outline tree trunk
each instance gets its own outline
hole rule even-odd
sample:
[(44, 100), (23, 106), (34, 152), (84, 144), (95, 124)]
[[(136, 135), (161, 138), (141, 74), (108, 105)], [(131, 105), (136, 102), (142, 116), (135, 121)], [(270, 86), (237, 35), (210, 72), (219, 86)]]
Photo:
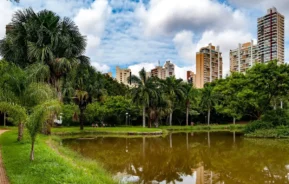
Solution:
[(189, 122), (188, 123), (189, 119), (189, 107), (187, 105), (186, 112), (186, 126), (188, 126)]
[(145, 128), (145, 117), (146, 111), (145, 110), (145, 106), (143, 106), (143, 128)]
[(18, 136), (17, 140), (20, 141), (21, 141), (23, 137), (23, 133), (24, 125), (22, 122), (19, 122), (18, 125)]
[(6, 113), (4, 111), (4, 127), (6, 127)]
[(30, 159), (32, 162), (34, 159), (34, 146), (35, 140), (32, 140), (31, 148)]
[(171, 127), (172, 125), (172, 115), (173, 113), (171, 112), (169, 117), (169, 121)]
[(80, 130), (83, 130), (84, 128), (84, 116), (83, 118), (84, 114), (84, 110), (82, 109), (80, 109)]
[(234, 116), (233, 121), (234, 126), (235, 124), (236, 118)]
[(209, 127), (210, 124), (210, 108), (208, 111), (208, 122), (207, 123)]

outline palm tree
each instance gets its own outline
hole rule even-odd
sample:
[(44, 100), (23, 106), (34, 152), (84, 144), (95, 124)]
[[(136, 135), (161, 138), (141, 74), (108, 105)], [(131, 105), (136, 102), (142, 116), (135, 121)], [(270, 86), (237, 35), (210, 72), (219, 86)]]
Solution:
[(192, 84), (187, 83), (185, 84), (184, 85), (184, 97), (186, 109), (186, 126), (188, 126), (189, 112), (190, 107), (191, 103), (192, 102), (196, 102), (197, 91)]
[[(66, 17), (62, 19), (57, 15), (51, 11), (45, 10), (35, 13), (30, 7), (29, 9), (17, 11), (14, 15), (11, 24), (12, 29), (3, 40), (0, 40), (0, 53), (6, 60), (14, 63), (22, 67), (26, 67), (35, 63), (40, 63), (44, 66), (46, 66), (45, 73), (49, 75), (47, 82), (56, 88), (60, 100), (61, 98), (61, 86), (60, 79), (68, 73), (73, 67), (82, 62), (87, 64), (88, 58), (82, 55), (84, 54), (86, 45), (86, 38), (80, 34), (77, 26), (70, 19)], [(46, 72), (48, 68), (50, 72)], [(43, 71), (42, 69), (38, 71)]]
[(207, 124), (210, 125), (210, 117), (211, 111), (213, 107), (213, 106), (215, 103), (217, 98), (216, 97), (216, 96), (213, 91), (214, 87), (209, 84), (206, 84), (202, 90), (201, 106), (207, 111), (207, 117), (208, 115)]
[(185, 94), (185, 90), (184, 86), (182, 82), (182, 79), (177, 79), (173, 76), (174, 77), (168, 77), (163, 81), (164, 85), (164, 91), (167, 95), (171, 102), (170, 110), (169, 123), (171, 127), (172, 125), (172, 119), (173, 111), (175, 110), (176, 106), (176, 104), (184, 99)]
[(26, 125), (27, 128), (31, 139), (31, 147), (30, 160), (33, 161), (34, 159), (34, 146), (37, 134), (41, 129), (43, 124), (48, 120), (49, 120), (52, 114), (58, 114), (61, 108), (59, 101), (55, 100), (49, 100), (37, 106), (33, 109), (32, 113), (29, 117), (29, 119)]
[(137, 104), (142, 106), (143, 126), (143, 127), (147, 126), (145, 124), (146, 108), (149, 107), (153, 100), (157, 99), (159, 97), (158, 90), (158, 86), (155, 78), (151, 77), (148, 78), (146, 75), (146, 72), (144, 68), (139, 72), (139, 77), (133, 75), (129, 78), (127, 79), (132, 82), (131, 83), (135, 85), (131, 92), (132, 94), (132, 98), (133, 102), (137, 103)]
[(88, 64), (84, 63), (80, 63), (78, 67), (74, 69), (70, 72), (68, 74), (65, 78), (64, 83), (63, 93), (65, 96), (68, 103), (71, 98), (75, 104), (78, 105), (80, 112), (80, 130), (83, 130), (85, 117), (84, 112), (88, 104), (89, 104), (95, 101), (101, 101), (103, 96), (106, 94), (103, 84), (101, 80), (101, 74), (94, 69), (93, 67)]

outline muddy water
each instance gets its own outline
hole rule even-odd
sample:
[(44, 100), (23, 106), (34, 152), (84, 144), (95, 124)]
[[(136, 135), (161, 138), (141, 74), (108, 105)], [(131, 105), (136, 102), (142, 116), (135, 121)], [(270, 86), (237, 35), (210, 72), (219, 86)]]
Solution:
[(241, 135), (235, 133), (217, 132), (214, 133), (206, 132), (204, 133), (176, 133), (163, 137), (150, 138), (146, 137), (134, 138), (96, 137), (92, 139), (67, 139), (63, 140), (63, 144), (80, 153), (86, 157), (94, 159), (103, 164), (108, 171), (122, 183), (132, 182), (135, 183), (166, 183), (215, 184), (231, 184), (244, 183), (252, 184), (275, 183), (289, 183), (289, 140), (259, 139), (246, 139)]

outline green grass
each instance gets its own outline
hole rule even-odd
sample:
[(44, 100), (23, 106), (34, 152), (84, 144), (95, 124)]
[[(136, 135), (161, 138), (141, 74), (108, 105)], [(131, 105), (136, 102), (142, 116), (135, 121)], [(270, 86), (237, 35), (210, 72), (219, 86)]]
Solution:
[[(30, 147), (30, 142), (27, 137), (21, 142), (16, 142), (17, 132), (15, 131), (10, 131), (1, 135), (0, 140), (3, 160), (10, 183), (15, 184), (63, 184), (67, 183), (88, 184), (97, 183), (95, 184), (111, 183), (115, 183), (107, 172), (99, 164), (94, 161), (86, 159), (75, 153), (59, 145), (56, 141), (52, 141), (51, 138), (42, 135), (38, 137), (35, 147), (35, 161), (31, 162), (29, 159)], [(49, 145), (54, 146), (53, 150)]]
[(82, 131), (78, 128), (80, 127), (60, 127), (58, 128), (53, 128), (52, 130), (52, 134), (61, 135), (69, 134), (82, 133), (97, 133), (116, 134), (147, 134), (152, 133), (150, 134), (158, 133), (162, 133), (162, 129), (154, 128), (133, 127), (96, 127), (98, 128), (90, 127), (84, 127), (84, 130)]

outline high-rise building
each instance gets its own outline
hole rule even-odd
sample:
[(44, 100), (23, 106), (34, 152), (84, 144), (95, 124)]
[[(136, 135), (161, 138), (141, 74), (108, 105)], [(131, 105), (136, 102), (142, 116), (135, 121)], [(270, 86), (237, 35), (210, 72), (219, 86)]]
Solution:
[(163, 66), (165, 67), (161, 67), (160, 65), (151, 70), (150, 75), (150, 77), (158, 77), (160, 79), (166, 79), (168, 77), (175, 76), (175, 68), (174, 64), (169, 61), (166, 61), (165, 65)]
[(220, 51), (218, 45), (217, 47), (213, 46), (211, 43), (206, 47), (201, 48), (199, 52), (197, 52), (196, 57), (196, 87), (199, 88), (203, 88), (203, 87), (205, 83), (214, 81), (214, 80), (222, 78), (222, 54)]
[(11, 24), (7, 24), (6, 27), (6, 34), (13, 29), (13, 26)]
[(284, 16), (279, 13), (275, 7), (274, 7), (267, 10), (267, 14), (265, 16), (258, 18), (258, 42), (259, 56), (259, 60), (261, 63), (265, 63), (269, 61), (277, 59), (279, 64), (280, 63), (284, 63)]
[(253, 40), (250, 42), (248, 42), (243, 44), (239, 44), (239, 46), (237, 49), (231, 50), (230, 51), (230, 71), (233, 72), (244, 72), (249, 68), (255, 64), (257, 61), (258, 63), (258, 46), (253, 44)]
[(116, 69), (116, 80), (120, 83), (122, 83), (126, 85), (130, 85), (129, 81), (128, 80), (131, 75), (131, 70), (129, 69), (121, 69), (121, 68), (117, 66)]
[(165, 72), (165, 76), (168, 77), (175, 76), (175, 68), (174, 64), (169, 61), (166, 61), (166, 62), (164, 66)]
[(191, 71), (187, 71), (187, 82), (195, 86), (196, 78), (196, 74), (193, 74), (195, 73)]
[(164, 68), (160, 66), (157, 66), (157, 67), (151, 70), (151, 76), (154, 77), (158, 77), (160, 79), (165, 79), (166, 77), (166, 72)]

